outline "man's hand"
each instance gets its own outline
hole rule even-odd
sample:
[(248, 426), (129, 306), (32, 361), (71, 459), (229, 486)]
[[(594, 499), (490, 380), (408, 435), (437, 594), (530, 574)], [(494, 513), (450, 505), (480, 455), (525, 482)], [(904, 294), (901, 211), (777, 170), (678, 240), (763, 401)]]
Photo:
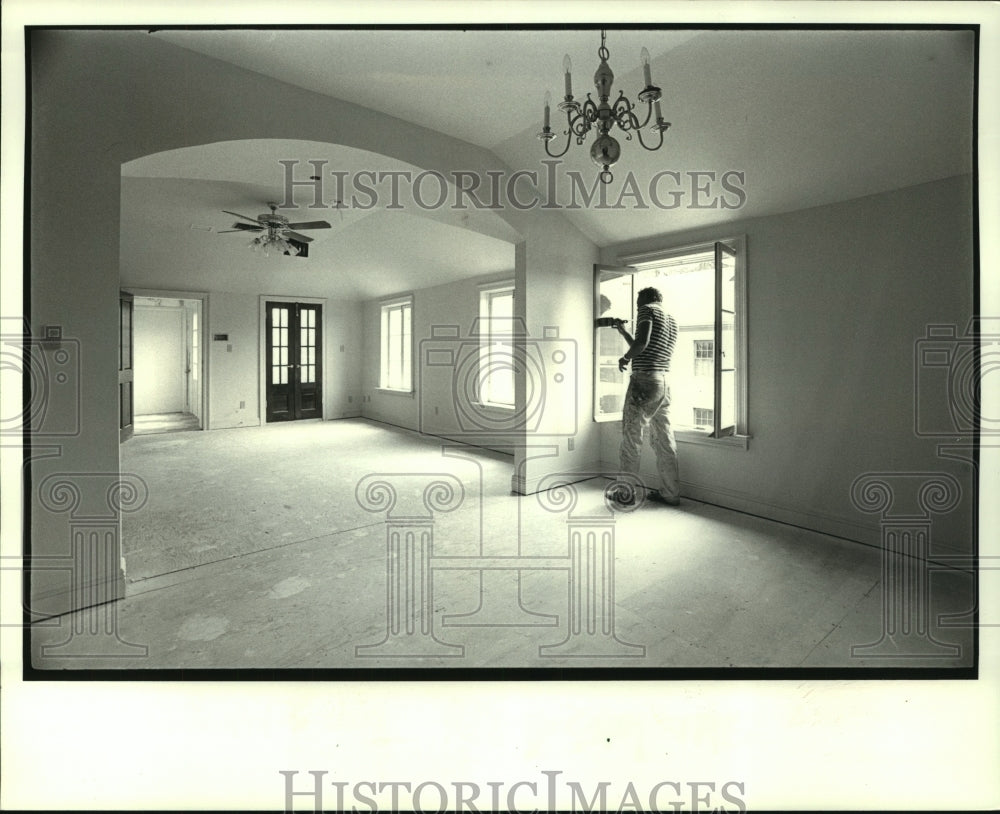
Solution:
[(629, 360), (623, 355), (618, 361), (618, 367), (620, 372), (625, 372), (629, 364)]

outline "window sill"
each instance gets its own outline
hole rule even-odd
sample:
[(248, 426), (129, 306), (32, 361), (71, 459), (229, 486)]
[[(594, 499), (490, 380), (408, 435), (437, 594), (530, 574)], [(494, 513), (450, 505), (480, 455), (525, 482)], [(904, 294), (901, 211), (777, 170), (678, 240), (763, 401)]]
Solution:
[(375, 389), (377, 393), (388, 394), (399, 396), (407, 396), (412, 398), (415, 394), (415, 390), (407, 390), (378, 387)]
[(711, 447), (726, 447), (747, 450), (749, 445), (749, 441), (752, 436), (744, 435), (727, 436), (720, 438), (713, 438), (701, 432), (686, 430), (679, 430), (675, 432), (676, 442)]
[[(713, 447), (726, 447), (746, 450), (749, 446), (750, 435), (743, 435), (725, 436), (721, 438), (711, 438), (706, 432), (682, 429), (677, 429), (674, 433), (676, 442), (695, 445)], [(603, 415), (594, 417), (594, 423), (609, 423), (613, 421), (621, 422), (622, 416), (620, 413), (616, 415)]]
[(515, 406), (511, 405), (504, 405), (482, 402), (473, 402), (474, 406), (485, 411), (491, 411), (503, 413), (513, 413), (515, 410)]

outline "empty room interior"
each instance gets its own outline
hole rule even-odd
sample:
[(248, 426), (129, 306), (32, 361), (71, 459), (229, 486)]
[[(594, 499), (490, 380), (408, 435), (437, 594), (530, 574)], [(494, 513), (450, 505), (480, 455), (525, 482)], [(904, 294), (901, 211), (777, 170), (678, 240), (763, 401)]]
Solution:
[[(591, 28), (37, 29), (28, 33), (27, 301), (33, 352), (25, 501), (30, 559), (26, 607), (33, 670), (550, 670), (817, 669), (974, 669), (977, 556), (975, 30), (959, 28)], [(670, 414), (680, 471), (680, 504), (663, 505), (655, 450), (645, 441), (637, 476), (622, 472), (620, 449), (629, 373), (618, 362), (630, 346), (611, 323), (637, 330), (639, 291), (656, 287), (677, 327), (670, 368)], [(631, 483), (634, 502), (616, 500), (620, 483)]]

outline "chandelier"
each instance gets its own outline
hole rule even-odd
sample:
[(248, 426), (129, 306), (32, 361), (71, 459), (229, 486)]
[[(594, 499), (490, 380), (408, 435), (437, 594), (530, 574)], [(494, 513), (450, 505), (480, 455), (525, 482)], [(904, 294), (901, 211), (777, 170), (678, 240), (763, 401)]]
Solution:
[[(608, 133), (616, 125), (624, 132), (626, 140), (631, 140), (633, 131), (637, 133), (640, 144), (647, 150), (655, 151), (663, 145), (663, 134), (672, 124), (663, 120), (660, 107), (661, 89), (652, 85), (648, 51), (645, 47), (641, 50), (645, 87), (638, 95), (638, 101), (648, 106), (645, 119), (641, 124), (635, 112), (636, 106), (625, 97), (621, 90), (613, 105), (609, 103), (614, 75), (608, 64), (609, 52), (605, 44), (606, 33), (601, 29), (601, 46), (597, 54), (601, 61), (594, 77), (599, 103), (594, 103), (589, 92), (582, 105), (572, 96), (571, 63), (569, 55), (564, 56), (565, 97), (557, 107), (567, 115), (566, 144), (561, 153), (553, 154), (549, 148), (549, 142), (556, 137), (550, 126), (550, 93), (546, 91), (543, 130), (537, 135), (544, 143), (546, 153), (553, 158), (559, 158), (566, 154), (574, 137), (578, 145), (582, 145), (592, 129), (596, 128), (598, 135), (590, 149), (591, 158), (602, 170), (599, 176), (601, 183), (609, 183), (614, 179), (610, 169), (620, 158), (621, 150), (619, 142)], [(648, 127), (659, 134), (659, 141), (653, 146), (646, 144), (642, 136), (642, 129)], [(655, 123), (650, 123), (655, 111)]]
[(296, 256), (300, 253), (299, 248), (295, 246), (284, 237), (284, 233), (289, 229), (287, 218), (272, 214), (265, 232), (255, 237), (249, 244), (252, 250), (263, 249), (264, 257), (269, 256), (270, 249), (275, 248), (284, 254)]

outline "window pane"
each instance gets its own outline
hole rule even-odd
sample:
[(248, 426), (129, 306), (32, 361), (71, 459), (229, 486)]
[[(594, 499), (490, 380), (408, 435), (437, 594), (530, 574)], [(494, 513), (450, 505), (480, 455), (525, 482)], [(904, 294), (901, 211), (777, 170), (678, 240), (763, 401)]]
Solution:
[(722, 347), (722, 351), (721, 366), (723, 371), (735, 369), (736, 358), (735, 353), (735, 344), (734, 315), (724, 311), (721, 315), (722, 331), (721, 330)]
[(723, 250), (722, 253), (722, 275), (721, 279), (722, 291), (722, 309), (731, 312), (735, 312), (735, 284), (736, 264), (734, 256)]
[[(625, 341), (617, 331), (610, 327), (596, 328), (596, 341), (597, 371), (595, 385), (595, 410), (597, 415), (612, 415), (621, 411), (627, 382), (626, 375), (618, 370), (617, 360), (628, 349)], [(598, 316), (617, 318), (627, 320), (626, 328), (632, 334), (635, 328), (631, 323), (633, 311), (633, 274), (623, 274), (614, 276), (603, 276), (598, 287)]]
[(723, 310), (721, 316), (721, 337), (722, 341), (721, 374), (720, 382), (721, 396), (720, 430), (734, 426), (736, 422), (736, 369), (734, 315)]
[[(406, 303), (389, 306), (383, 306), (381, 312), (380, 376), (380, 387), (392, 389), (411, 389), (411, 305)], [(310, 337), (311, 344), (315, 347), (316, 341), (315, 328)]]
[(724, 430), (733, 427), (736, 422), (735, 406), (736, 402), (736, 375), (734, 370), (723, 371), (721, 375), (721, 401), (720, 430)]
[(393, 338), (400, 336), (402, 331), (401, 309), (397, 308), (392, 308), (389, 313), (389, 335)]
[(645, 269), (635, 274), (635, 292), (650, 286), (660, 290), (664, 310), (677, 321), (678, 337), (671, 362), (671, 417), (676, 429), (703, 429), (703, 425), (696, 423), (694, 417), (714, 410), (714, 380), (712, 375), (714, 359), (715, 279), (714, 251), (703, 251), (669, 260), (657, 268)]
[(380, 359), (380, 385), (383, 387), (388, 387), (388, 310), (383, 307), (381, 315)]
[(510, 406), (514, 406), (514, 377), (512, 353), (513, 349), (511, 345), (503, 343), (496, 343), (491, 346), (486, 362), (487, 368), (485, 400), (489, 403)]

